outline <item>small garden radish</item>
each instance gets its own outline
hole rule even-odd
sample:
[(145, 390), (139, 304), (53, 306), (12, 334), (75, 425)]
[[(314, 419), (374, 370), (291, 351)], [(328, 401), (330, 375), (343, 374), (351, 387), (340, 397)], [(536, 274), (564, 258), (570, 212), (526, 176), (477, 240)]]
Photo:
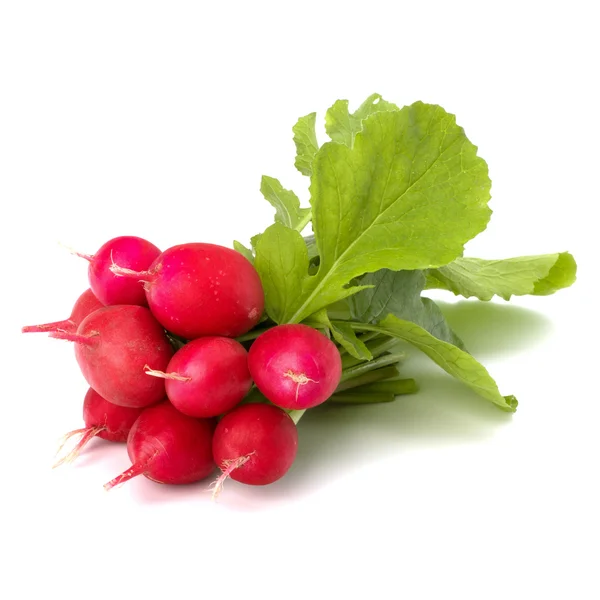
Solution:
[(248, 362), (251, 375), (258, 389), (273, 403), (283, 408), (292, 409), (307, 409), (322, 403), (331, 396), (340, 382), (342, 367), (340, 355), (334, 343), (315, 329), (301, 324), (289, 324), (274, 327), (259, 336), (250, 348)]
[(103, 486), (108, 490), (127, 481), (132, 478), (142, 474), (153, 481), (168, 484), (186, 484), (195, 482), (205, 478), (212, 473), (215, 468), (212, 453), (212, 437), (214, 429), (214, 421), (205, 419), (195, 419), (182, 414), (168, 402), (163, 402), (155, 406), (145, 409), (134, 424), (128, 436), (127, 445), (128, 454), (133, 464), (130, 468)]
[(74, 430), (66, 434), (63, 439), (63, 443), (56, 454), (59, 454), (67, 441), (76, 435), (80, 438), (78, 442), (70, 452), (55, 463), (54, 468), (74, 460), (93, 437), (97, 436), (108, 441), (119, 442), (125, 442), (131, 428), (141, 413), (143, 409), (118, 406), (107, 401), (90, 387), (84, 398), (83, 409), (84, 428)]
[(146, 368), (147, 375), (164, 378), (167, 396), (171, 402), (180, 412), (193, 417), (213, 417), (224, 413), (231, 409), (241, 401), (251, 388), (252, 382), (247, 363), (247, 352), (239, 342), (229, 338), (209, 336), (191, 341), (176, 352), (170, 361), (165, 372)]
[(259, 322), (264, 308), (264, 294), (259, 276), (251, 263), (243, 256), (234, 250), (218, 245), (203, 243), (188, 243), (169, 248), (144, 272), (137, 272), (117, 262), (111, 267), (112, 272), (125, 278), (137, 281), (143, 280), (149, 307), (156, 318), (168, 331), (187, 339), (214, 335), (234, 337), (244, 334)]
[(165, 397), (165, 389), (164, 380), (147, 376), (144, 371), (144, 365), (151, 364), (161, 371), (166, 368), (173, 354), (173, 349), (163, 329), (146, 307), (118, 305), (104, 307), (89, 315), (82, 322), (75, 333), (59, 332), (50, 333), (51, 337), (69, 340), (75, 342), (75, 352), (77, 361), (88, 384), (108, 401), (121, 406), (140, 408), (154, 404)]
[(296, 456), (298, 443), (298, 432), (292, 419), (284, 410), (269, 404), (256, 403), (243, 405), (234, 409), (222, 418), (216, 428), (213, 439), (213, 453), (215, 461), (223, 472), (213, 486), (213, 497), (218, 495), (227, 476), (241, 483), (253, 485), (267, 485), (279, 479), (289, 470)]
[(117, 264), (124, 268), (136, 271), (142, 271), (147, 269), (161, 253), (160, 249), (145, 239), (134, 236), (120, 236), (112, 239), (103, 244), (94, 255), (75, 253), (89, 261), (88, 276), (91, 289), (104, 305), (111, 305), (126, 304), (148, 306), (143, 286), (140, 282), (116, 276), (111, 270), (112, 264)]
[(103, 306), (94, 294), (91, 289), (86, 289), (78, 298), (73, 307), (70, 317), (64, 320), (37, 325), (22, 327), (22, 333), (39, 332), (48, 332), (58, 331), (75, 332), (77, 328), (83, 319), (90, 314)]

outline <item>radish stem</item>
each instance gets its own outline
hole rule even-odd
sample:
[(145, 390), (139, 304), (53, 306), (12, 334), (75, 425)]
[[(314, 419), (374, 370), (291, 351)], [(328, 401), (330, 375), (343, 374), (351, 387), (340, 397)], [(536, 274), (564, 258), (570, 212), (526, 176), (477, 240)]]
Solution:
[(346, 381), (364, 373), (375, 370), (381, 367), (395, 364), (403, 360), (407, 355), (403, 352), (396, 352), (398, 353), (388, 354), (367, 362), (365, 362), (345, 370), (342, 373), (341, 382)]
[(391, 402), (395, 400), (395, 396), (393, 393), (379, 392), (375, 392), (367, 394), (347, 392), (347, 393), (334, 394), (328, 401), (335, 404), (350, 404), (354, 405), (367, 404), (371, 404)]
[(378, 381), (395, 377), (399, 375), (398, 369), (394, 366), (386, 367), (367, 372), (341, 382), (336, 389), (335, 393), (365, 385), (366, 384), (371, 384)]

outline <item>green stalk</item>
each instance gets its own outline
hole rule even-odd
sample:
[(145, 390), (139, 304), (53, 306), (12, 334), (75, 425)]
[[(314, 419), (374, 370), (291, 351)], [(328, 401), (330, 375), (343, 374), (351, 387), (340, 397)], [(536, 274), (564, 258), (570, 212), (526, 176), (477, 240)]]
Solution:
[(244, 342), (256, 339), (258, 337), (263, 333), (264, 333), (273, 327), (273, 326), (269, 327), (257, 329), (254, 329), (247, 333), (234, 339), (239, 342)]
[[(386, 352), (394, 348), (399, 342), (398, 338), (387, 337), (380, 339), (375, 339), (366, 345), (371, 353), (373, 358), (377, 358)], [(342, 368), (345, 370), (364, 361), (351, 356), (347, 356), (342, 359)], [(378, 335), (377, 334), (370, 333), (376, 337)]]
[(304, 218), (299, 222), (295, 228), (295, 230), (301, 233), (306, 226), (311, 222), (312, 218), (312, 210), (308, 210)]
[(292, 418), (293, 422), (297, 425), (299, 421), (307, 409), (302, 409), (300, 410), (294, 410), (288, 411), (289, 416)]
[(395, 364), (397, 363), (406, 357), (405, 352), (396, 352), (398, 353), (389, 354), (382, 356), (373, 360), (362, 363), (345, 370), (342, 373), (341, 381), (346, 381), (353, 378), (368, 372), (373, 371), (382, 367)]
[(373, 384), (376, 382), (398, 376), (399, 372), (395, 365), (382, 368), (364, 373), (352, 378), (341, 382), (334, 393), (336, 393), (368, 384)]
[(380, 381), (363, 385), (352, 390), (352, 393), (369, 395), (372, 393), (392, 393), (395, 395), (399, 395), (412, 394), (418, 392), (418, 385), (414, 379), (398, 379), (396, 380), (380, 380)]
[(394, 393), (376, 392), (369, 394), (349, 393), (343, 393), (335, 394), (327, 401), (336, 404), (350, 404), (354, 405), (382, 403), (394, 401), (395, 397)]

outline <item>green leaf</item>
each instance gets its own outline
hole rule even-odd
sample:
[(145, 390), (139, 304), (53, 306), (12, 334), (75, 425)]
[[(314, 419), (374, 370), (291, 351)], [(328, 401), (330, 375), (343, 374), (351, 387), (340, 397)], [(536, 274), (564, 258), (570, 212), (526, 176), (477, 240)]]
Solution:
[[(490, 183), (486, 162), (476, 155), (476, 147), (470, 143), (453, 117), (438, 106), (418, 102), (399, 111), (375, 113), (365, 121), (363, 131), (357, 134), (353, 149), (331, 141), (323, 145), (315, 157), (311, 186), (314, 231), (320, 258), (319, 272), (303, 281), (302, 292), (283, 317), (289, 322), (299, 322), (319, 309), (359, 291), (360, 287), (346, 287), (355, 277), (381, 269), (408, 270), (438, 267), (447, 264), (463, 253), (463, 245), (486, 227), (491, 212), (488, 207)], [(288, 285), (282, 280), (280, 286)]]
[(400, 109), (394, 104), (386, 101), (378, 94), (371, 94), (352, 115), (348, 108), (349, 104), (347, 100), (338, 100), (327, 110), (325, 118), (325, 127), (327, 133), (333, 141), (343, 144), (349, 147), (353, 146), (355, 135), (362, 130), (362, 121), (376, 112), (395, 111)]
[(425, 286), (425, 274), (421, 271), (392, 271), (384, 269), (368, 274), (360, 278), (360, 284), (374, 286), (349, 297), (347, 301), (350, 307), (352, 318), (360, 322), (375, 323), (391, 314), (401, 319), (413, 322), (420, 326), (437, 338), (450, 343), (464, 350), (464, 343), (452, 330), (437, 305), (430, 299), (421, 297), (421, 293)]
[(335, 324), (331, 323), (331, 331), (335, 340), (352, 356), (357, 359), (364, 360), (370, 360), (373, 358), (371, 353), (365, 344), (357, 337), (352, 328), (348, 323), (339, 322)]
[(318, 250), (316, 242), (314, 235), (310, 235), (304, 237), (308, 252), (309, 260), (318, 256)]
[(502, 396), (498, 389), (497, 385), (486, 369), (468, 353), (449, 343), (438, 339), (414, 323), (396, 318), (390, 314), (377, 325), (370, 325), (354, 323), (352, 325), (356, 330), (375, 331), (399, 338), (411, 344), (423, 352), (448, 373), (470, 387), (482, 397), (490, 401), (506, 411), (515, 412), (518, 402), (514, 396)]
[(262, 176), (260, 191), (267, 201), (276, 209), (275, 222), (279, 222), (287, 227), (301, 231), (307, 224), (310, 220), (311, 208), (301, 208), (299, 199), (293, 191), (284, 189), (278, 180), (267, 176)]
[(275, 223), (257, 238), (255, 249), (256, 254), (254, 264), (260, 276), (265, 295), (265, 309), (269, 317), (277, 323), (282, 323), (297, 302), (297, 298), (301, 295), (303, 280), (307, 275), (308, 265), (308, 258), (306, 245), (300, 233), (279, 223)]
[(459, 258), (447, 265), (427, 272), (427, 289), (444, 289), (467, 298), (475, 297), (486, 302), (496, 295), (508, 301), (512, 295), (548, 295), (573, 284), (576, 279), (576, 262), (569, 252), (553, 254), (517, 257), (501, 260), (489, 260), (474, 258)]
[(234, 249), (241, 254), (246, 258), (252, 263), (254, 262), (254, 257), (252, 251), (240, 242), (234, 239), (233, 245)]
[(299, 118), (297, 122), (292, 129), (294, 135), (293, 140), (296, 147), (295, 167), (304, 175), (310, 176), (312, 172), (312, 165), (313, 159), (319, 147), (317, 142), (315, 128), (316, 116), (314, 112)]
[(309, 317), (305, 324), (331, 332), (334, 338), (349, 354), (359, 360), (370, 360), (374, 357), (362, 340), (358, 339), (351, 326), (347, 323), (339, 322), (332, 324), (326, 309), (321, 309)]

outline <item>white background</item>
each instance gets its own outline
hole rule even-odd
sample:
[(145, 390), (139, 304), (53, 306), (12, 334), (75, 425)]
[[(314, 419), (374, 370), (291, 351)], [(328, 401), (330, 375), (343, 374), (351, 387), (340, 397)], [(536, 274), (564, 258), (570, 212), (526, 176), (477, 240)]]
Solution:
[[(598, 365), (598, 153), (597, 32), (590, 2), (299, 2), (14, 2), (0, 4), (0, 220), (2, 252), (2, 478), (0, 543), (4, 551), (0, 595), (4, 598), (255, 598), (578, 598), (600, 598), (598, 494), (599, 422)], [(72, 468), (49, 469), (59, 436), (81, 425), (80, 406), (86, 388), (67, 343), (19, 334), (21, 325), (66, 317), (75, 298), (86, 286), (86, 264), (59, 246), (58, 242), (92, 254), (105, 240), (121, 234), (141, 235), (164, 247), (188, 241), (243, 242), (270, 222), (273, 212), (257, 191), (262, 173), (277, 177), (307, 201), (307, 180), (295, 171), (291, 128), (297, 117), (317, 109), (320, 116), (339, 97), (357, 105), (373, 91), (400, 105), (422, 99), (452, 111), (491, 168), (494, 216), (487, 230), (467, 247), (468, 254), (490, 258), (570, 250), (580, 262), (577, 285), (555, 296), (476, 305), (443, 296), (448, 317), (471, 350), (494, 374), (503, 393), (517, 395), (521, 404), (516, 415), (505, 415), (415, 355), (404, 370), (420, 380), (422, 392), (390, 405), (315, 412), (301, 420), (299, 457), (288, 477), (265, 489), (227, 483), (219, 504), (211, 503), (205, 483), (175, 490), (140, 478), (107, 495), (101, 485), (129, 465), (124, 447), (96, 441)]]

